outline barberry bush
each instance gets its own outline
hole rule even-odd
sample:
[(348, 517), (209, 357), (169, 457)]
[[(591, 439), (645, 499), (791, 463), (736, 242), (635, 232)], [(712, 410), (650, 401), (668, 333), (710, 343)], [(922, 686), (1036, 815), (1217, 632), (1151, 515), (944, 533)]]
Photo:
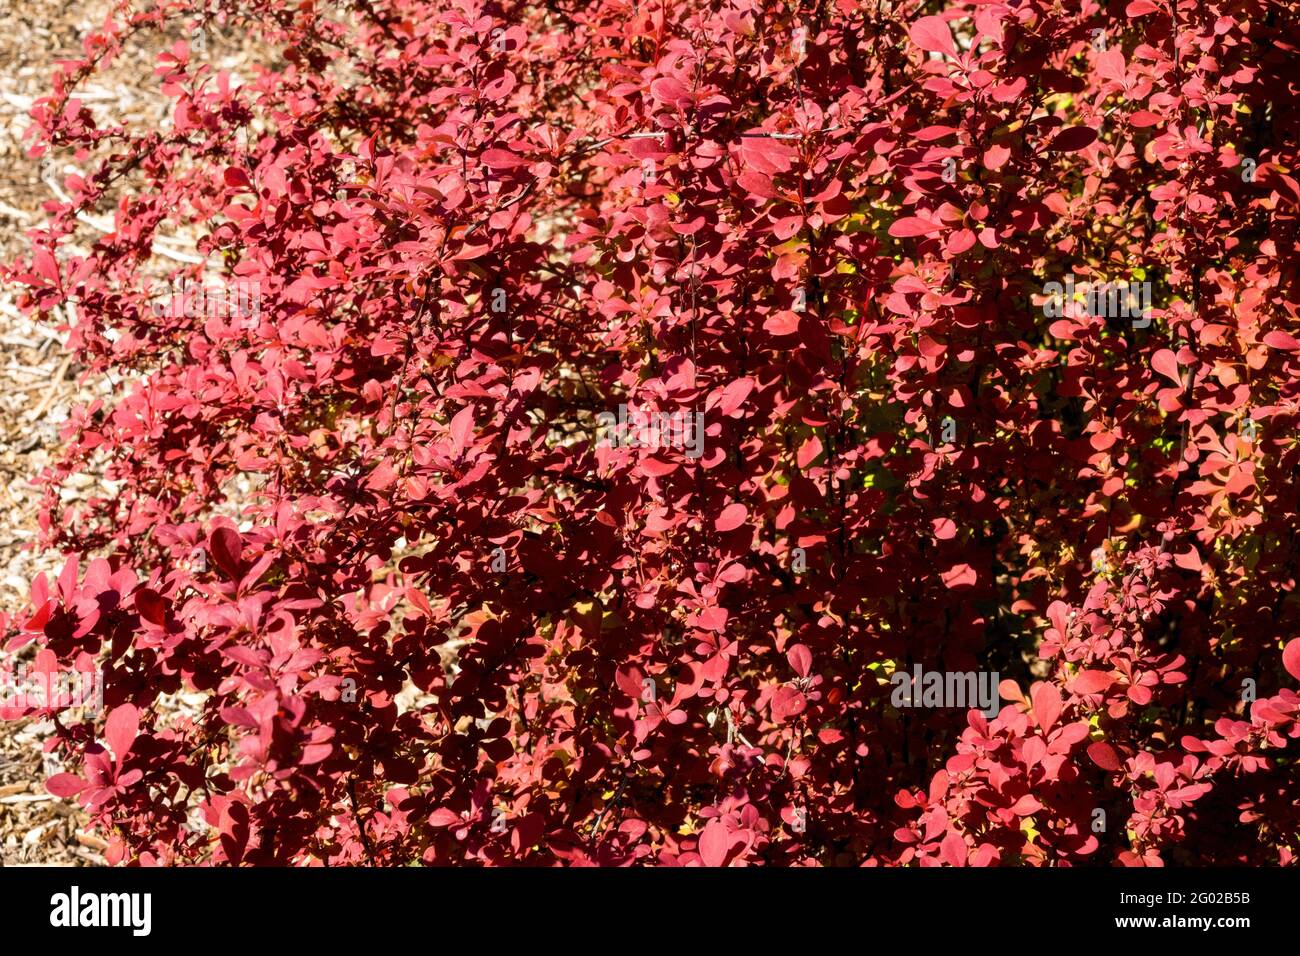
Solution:
[[(64, 771), (47, 787), (82, 804), (111, 841), (110, 861), (143, 864), (1290, 865), (1299, 849), (1298, 424), (1296, 4), (1255, 0), (889, 2), (881, 0), (196, 2), (121, 3), (32, 110), (31, 152), (76, 168), (8, 277), (31, 312), (62, 327), (75, 360), (114, 392), (73, 412), (45, 484), (44, 545), (67, 556), (58, 580), (33, 582), (30, 611), (3, 624), (8, 647), (45, 668), (102, 671), (103, 710), (44, 708)], [(171, 118), (151, 129), (113, 123), (77, 95), (127, 44), (152, 43)], [(898, 707), (891, 674), (996, 674), (995, 707)], [(206, 33), (257, 36), (269, 51), (251, 76), (224, 72)], [(1066, 280), (1145, 287), (1150, 308), (1117, 315), (1097, 297), (1049, 291)], [(102, 476), (98, 496), (68, 504), (67, 481)], [(197, 256), (160, 256), (173, 236), (197, 237)], [(660, 423), (651, 440), (618, 440), (635, 421)]]

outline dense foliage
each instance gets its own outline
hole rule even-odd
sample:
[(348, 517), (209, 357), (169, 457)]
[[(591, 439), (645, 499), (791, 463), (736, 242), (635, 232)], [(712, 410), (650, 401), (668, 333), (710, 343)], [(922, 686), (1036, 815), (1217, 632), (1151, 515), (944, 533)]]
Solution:
[[(105, 715), (54, 711), (64, 772), (48, 785), (90, 808), (118, 863), (847, 865), (1291, 864), (1299, 847), (1298, 431), (1296, 6), (1260, 0), (886, 2), (356, 0), (163, 3), (121, 6), (33, 110), (32, 150), (79, 166), (9, 278), (42, 317), (69, 306), (68, 348), (116, 397), (75, 410), (47, 485), (46, 543), (70, 556), (57, 582), (35, 581), (30, 613), (5, 625), (10, 651), (34, 643), (47, 667), (103, 667)], [(114, 126), (76, 94), (127, 42), (158, 44), (157, 80), (175, 107), (159, 129)], [(890, 673), (996, 672), (1002, 712), (893, 706)], [(1150, 283), (1151, 311), (1133, 319), (1044, 292), (1064, 279)], [(231, 77), (187, 41), (214, 29), (262, 38), (270, 51), (255, 75)], [(681, 425), (640, 446), (608, 437), (620, 407)], [(256, 290), (244, 309), (191, 301), (201, 284)], [(155, 255), (157, 236), (198, 235), (201, 264)], [(98, 497), (68, 505), (60, 489), (83, 472), (108, 479)], [(111, 218), (114, 232), (84, 236), (84, 213)]]

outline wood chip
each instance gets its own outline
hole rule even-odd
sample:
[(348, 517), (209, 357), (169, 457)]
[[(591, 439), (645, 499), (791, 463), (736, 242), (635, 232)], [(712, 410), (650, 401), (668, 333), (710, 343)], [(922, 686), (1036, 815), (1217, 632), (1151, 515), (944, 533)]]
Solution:
[(77, 832), (76, 839), (79, 844), (94, 850), (101, 851), (105, 850), (110, 846), (108, 842), (96, 836), (87, 833)]

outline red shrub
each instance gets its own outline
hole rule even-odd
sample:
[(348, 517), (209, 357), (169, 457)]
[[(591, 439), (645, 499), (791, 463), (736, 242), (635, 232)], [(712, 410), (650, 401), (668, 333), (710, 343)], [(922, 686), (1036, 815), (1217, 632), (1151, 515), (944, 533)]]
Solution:
[[(1026, 864), (1292, 863), (1296, 847), (1298, 407), (1294, 7), (1246, 0), (1111, 3), (829, 4), (364, 1), (336, 16), (306, 4), (261, 0), (120, 12), (34, 108), (34, 149), (83, 164), (11, 276), (40, 314), (70, 307), (70, 350), (117, 395), (76, 411), (64, 431), (66, 458), (46, 475), (48, 543), (72, 555), (56, 586), (35, 582), (31, 617), (8, 627), (10, 649), (35, 641), (65, 665), (102, 663), (107, 721), (59, 720), (56, 746), (74, 768), (49, 786), (86, 804), (113, 837), (112, 860), (154, 863)], [(109, 126), (75, 94), (125, 43), (174, 36), (194, 24), (263, 37), (281, 56), (241, 84), (169, 38), (157, 62), (172, 121), (150, 130)], [(1002, 711), (895, 706), (889, 674), (995, 674)], [(1059, 290), (1067, 281), (1131, 281), (1151, 299), (1142, 316)], [(58, 494), (67, 478), (90, 470), (111, 480), (106, 494), (68, 508)], [(158, 237), (197, 233), (203, 265), (153, 255)], [(113, 218), (116, 231), (74, 244), (80, 211)]]

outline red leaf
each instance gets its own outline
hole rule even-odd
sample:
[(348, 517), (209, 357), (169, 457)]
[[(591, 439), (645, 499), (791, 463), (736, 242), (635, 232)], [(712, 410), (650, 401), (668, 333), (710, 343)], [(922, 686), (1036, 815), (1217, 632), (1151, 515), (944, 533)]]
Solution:
[(755, 386), (754, 380), (747, 376), (731, 381), (723, 390), (717, 404), (718, 411), (721, 415), (729, 417), (739, 410)]
[(1097, 139), (1097, 131), (1091, 128), (1083, 126), (1072, 126), (1061, 129), (1047, 146), (1048, 151), (1072, 152), (1080, 150), (1085, 148)]
[(1300, 681), (1300, 638), (1294, 638), (1285, 645), (1282, 657), (1284, 667), (1290, 675)]
[(678, 468), (678, 462), (666, 461), (650, 456), (640, 460), (638, 467), (641, 472), (652, 477), (662, 477), (670, 474)]
[(985, 153), (983, 158), (984, 166), (990, 170), (996, 170), (1002, 167), (1010, 156), (1011, 152), (1009, 148), (999, 145), (993, 145)]
[(1097, 741), (1090, 744), (1087, 749), (1088, 756), (1096, 765), (1102, 769), (1113, 772), (1120, 770), (1122, 763), (1120, 756), (1113, 746), (1103, 741)]
[(165, 625), (168, 602), (155, 591), (147, 587), (143, 587), (135, 592), (134, 599), (136, 607), (140, 614), (146, 621), (159, 626)]
[(81, 778), (69, 773), (59, 773), (49, 778), (45, 783), (47, 791), (53, 795), (64, 798), (73, 796), (85, 789), (88, 784)]
[(1034, 796), (1027, 794), (1019, 799), (1012, 807), (1012, 811), (1015, 815), (1023, 817), (1032, 815), (1038, 812), (1042, 809), (1042, 805)]
[(806, 696), (795, 687), (787, 684), (777, 689), (772, 698), (771, 710), (774, 721), (781, 723), (804, 712), (807, 704)]
[(450, 424), (450, 430), (452, 445), (452, 455), (458, 457), (464, 452), (474, 428), (474, 409), (472, 405), (467, 405), (454, 416)]
[(1160, 349), (1152, 356), (1151, 363), (1153, 369), (1157, 372), (1172, 380), (1179, 388), (1183, 385), (1176, 356), (1170, 349)]
[(215, 564), (233, 581), (239, 581), (242, 575), (242, 539), (238, 532), (228, 526), (222, 526), (213, 531), (209, 539), (208, 550)]
[(1272, 331), (1263, 336), (1263, 343), (1271, 348), (1287, 351), (1300, 351), (1300, 341), (1290, 334), (1283, 331)]
[(304, 747), (300, 758), (298, 763), (305, 766), (321, 762), (329, 756), (333, 749), (333, 745), (328, 743), (321, 744), (310, 744)]
[(763, 330), (776, 337), (791, 335), (797, 332), (799, 327), (799, 314), (789, 311), (773, 313), (763, 322)]
[(1047, 745), (1043, 739), (1037, 736), (1026, 739), (1021, 753), (1027, 767), (1032, 768), (1038, 765), (1047, 753)]
[(1150, 702), (1153, 696), (1150, 688), (1143, 685), (1135, 684), (1128, 687), (1128, 697), (1135, 703), (1143, 707)]
[(751, 166), (759, 173), (770, 175), (784, 173), (791, 169), (798, 155), (794, 148), (783, 141), (774, 139), (771, 136), (756, 132), (752, 135), (742, 136), (739, 148), (742, 160), (746, 165)]
[(124, 788), (132, 786), (143, 778), (143, 770), (136, 768), (121, 775), (116, 782), (117, 786)]
[(951, 233), (948, 238), (945, 247), (949, 255), (959, 255), (973, 247), (976, 242), (976, 234), (970, 230), (963, 228)]
[(889, 235), (898, 238), (902, 238), (929, 235), (942, 231), (942, 225), (919, 217), (908, 217), (893, 222), (888, 231)]
[(786, 652), (788, 662), (799, 677), (807, 677), (811, 669), (812, 659), (810, 650), (804, 644), (795, 644), (788, 648)]
[(942, 125), (933, 125), (924, 128), (918, 131), (914, 134), (917, 139), (924, 142), (930, 142), (938, 140), (958, 132), (953, 127)]
[(730, 837), (724, 822), (715, 818), (706, 825), (700, 835), (698, 843), (698, 851), (705, 865), (711, 867), (720, 867), (725, 863), (730, 847)]
[(959, 563), (942, 572), (941, 577), (946, 587), (950, 589), (958, 589), (973, 586), (977, 581), (977, 573), (969, 564)]
[(1095, 62), (1097, 74), (1103, 77), (1123, 83), (1126, 76), (1125, 62), (1122, 50), (1117, 47), (1112, 47), (1098, 55)]
[(23, 630), (31, 632), (42, 631), (49, 621), (55, 607), (55, 601), (45, 601), (29, 619), (23, 624)]
[(59, 283), (59, 271), (57, 261), (47, 249), (37, 248), (34, 253), (33, 265), (37, 273), (56, 287)]
[(719, 633), (725, 631), (727, 621), (729, 617), (728, 609), (718, 606), (712, 606), (701, 610), (695, 622), (696, 626)]
[(924, 51), (942, 53), (956, 58), (957, 52), (951, 32), (945, 20), (939, 16), (926, 16), (917, 21), (909, 30), (909, 36), (914, 43)]
[(744, 523), (748, 515), (748, 508), (742, 503), (733, 503), (722, 510), (714, 522), (715, 529), (720, 532), (725, 532), (733, 530)]
[(945, 343), (933, 340), (928, 335), (922, 334), (918, 342), (918, 351), (924, 356), (928, 358), (936, 358), (946, 353), (947, 347)]
[(951, 866), (962, 867), (967, 865), (967, 846), (961, 835), (955, 832), (949, 832), (941, 842), (940, 851), (941, 858)]
[(746, 169), (737, 176), (737, 183), (745, 190), (755, 196), (766, 199), (776, 199), (780, 198), (770, 174), (759, 172), (753, 169)]
[(1035, 684), (1031, 690), (1031, 697), (1035, 719), (1039, 727), (1045, 732), (1050, 731), (1060, 713), (1062, 706), (1060, 694), (1055, 685), (1043, 681)]
[(528, 161), (514, 153), (503, 149), (495, 148), (485, 150), (480, 157), (483, 163), (492, 169), (508, 169), (529, 165)]
[(139, 711), (132, 704), (122, 704), (113, 710), (107, 718), (104, 737), (119, 765), (130, 751), (131, 747), (138, 735), (139, 725)]
[(999, 697), (1002, 699), (1017, 702), (1024, 702), (1024, 697), (1019, 687), (1013, 680), (1001, 680), (998, 687)]
[(671, 105), (678, 105), (689, 104), (693, 98), (688, 89), (677, 79), (670, 77), (662, 77), (654, 80), (650, 85), (650, 91), (653, 98), (659, 102)]
[(1114, 683), (1114, 678), (1107, 673), (1099, 670), (1085, 670), (1075, 677), (1069, 686), (1071, 692), (1082, 696), (1101, 693)]

